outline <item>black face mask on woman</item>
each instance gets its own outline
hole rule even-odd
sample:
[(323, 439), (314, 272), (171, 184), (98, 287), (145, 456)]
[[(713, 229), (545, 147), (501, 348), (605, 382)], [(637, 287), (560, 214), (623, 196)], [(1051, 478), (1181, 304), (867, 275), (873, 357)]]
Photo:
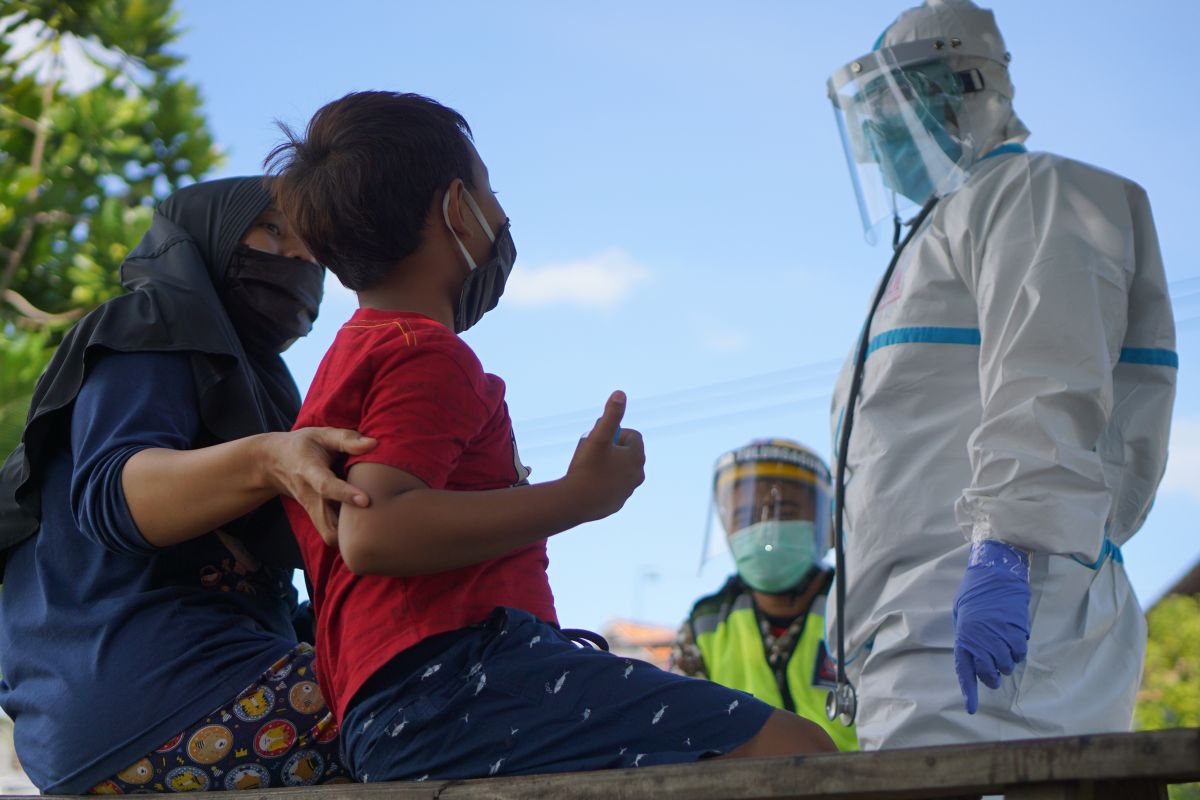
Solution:
[(324, 268), (303, 259), (281, 256), (240, 245), (233, 252), (220, 294), (222, 301), (238, 335), (247, 351), (270, 354), (281, 354), (297, 339), (310, 333), (323, 295)]

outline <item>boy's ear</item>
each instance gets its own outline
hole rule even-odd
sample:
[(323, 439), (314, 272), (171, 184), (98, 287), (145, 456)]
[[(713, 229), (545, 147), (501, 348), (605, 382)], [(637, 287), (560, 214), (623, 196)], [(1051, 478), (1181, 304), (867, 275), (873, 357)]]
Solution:
[(472, 226), (470, 222), (470, 210), (463, 197), (466, 191), (465, 185), (462, 179), (455, 178), (446, 190), (446, 215), (448, 223), (461, 242), (471, 238), (476, 226)]

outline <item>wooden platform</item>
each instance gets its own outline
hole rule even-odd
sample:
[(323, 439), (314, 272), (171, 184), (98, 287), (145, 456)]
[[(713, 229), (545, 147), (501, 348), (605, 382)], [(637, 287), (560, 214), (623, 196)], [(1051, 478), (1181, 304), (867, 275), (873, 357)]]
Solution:
[[(1166, 800), (1166, 783), (1200, 781), (1200, 728), (1159, 731), (806, 757), (717, 761), (694, 764), (579, 773), (457, 781), (355, 784), (237, 792), (237, 800), (484, 800), (674, 798), (693, 800), (754, 800), (762, 798), (869, 800), (967, 797), (1000, 793), (1012, 800)], [(229, 792), (190, 794), (196, 800), (232, 799)]]

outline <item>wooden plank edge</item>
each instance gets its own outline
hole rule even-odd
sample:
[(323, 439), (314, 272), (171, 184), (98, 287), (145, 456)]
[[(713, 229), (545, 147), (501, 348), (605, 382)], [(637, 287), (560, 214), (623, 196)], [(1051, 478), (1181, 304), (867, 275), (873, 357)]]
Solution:
[[(623, 798), (670, 796), (709, 800), (755, 800), (822, 797), (861, 800), (876, 798), (930, 797), (1001, 791), (1007, 786), (1092, 781), (1160, 780), (1166, 782), (1200, 781), (1200, 729), (1169, 730), (905, 749), (849, 754), (701, 762), (693, 764), (457, 781), (404, 782), (283, 788), (237, 793), (238, 800), (299, 800), (300, 796), (325, 800), (493, 800)], [(194, 800), (232, 800), (226, 792), (190, 793)]]

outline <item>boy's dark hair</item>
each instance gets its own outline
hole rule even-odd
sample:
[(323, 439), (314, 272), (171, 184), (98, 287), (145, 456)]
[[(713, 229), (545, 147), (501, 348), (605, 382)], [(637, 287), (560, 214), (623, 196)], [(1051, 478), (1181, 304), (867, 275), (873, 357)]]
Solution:
[(330, 269), (348, 289), (366, 290), (382, 281), (398, 261), (416, 251), (435, 192), (460, 177), (469, 189), (474, 187), (468, 123), (458, 112), (419, 94), (378, 91), (353, 92), (320, 108), (308, 123), (303, 138), (279, 122), (287, 140), (274, 148), (263, 163), (274, 176), (273, 191), (278, 205), (318, 261)]

